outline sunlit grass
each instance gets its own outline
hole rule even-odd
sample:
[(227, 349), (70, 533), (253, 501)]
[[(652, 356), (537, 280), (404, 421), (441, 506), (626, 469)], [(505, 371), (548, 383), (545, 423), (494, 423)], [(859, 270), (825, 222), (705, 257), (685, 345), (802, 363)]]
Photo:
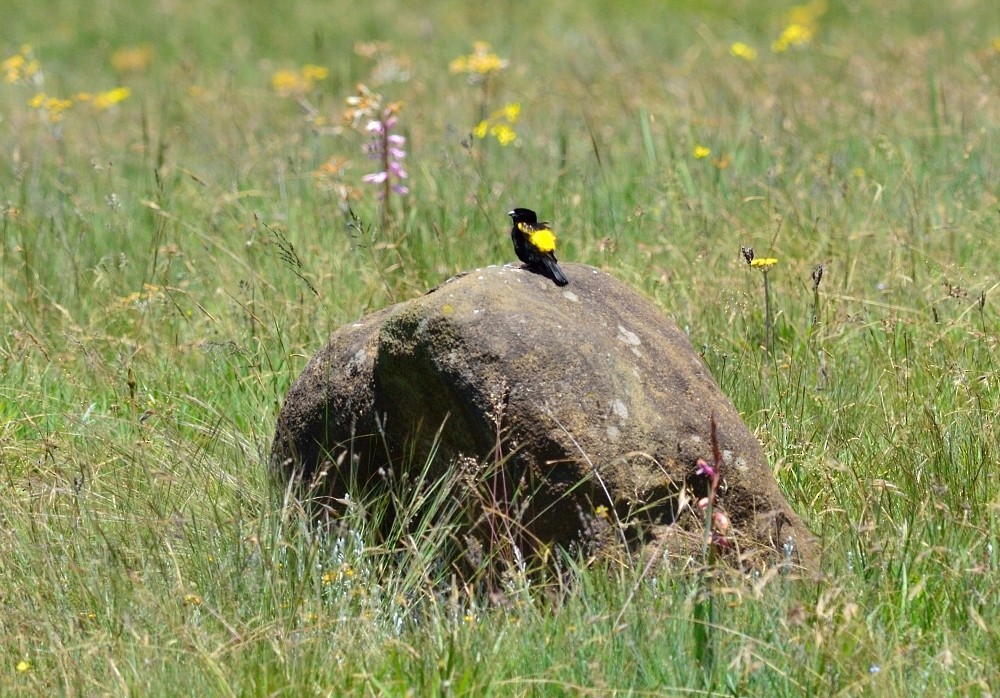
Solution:
[[(768, 7), (716, 2), (405, 6), (299, 3), (292, 8), (227, 3), (99, 4), (86, 12), (60, 1), (6, 7), (0, 96), (0, 465), (0, 688), (4, 694), (269, 695), (406, 694), (534, 695), (590, 693), (777, 695), (986, 695), (998, 691), (997, 502), (997, 310), (1000, 53), (992, 3), (814, 3)], [(494, 602), (450, 579), (434, 553), (448, 531), (377, 541), (360, 513), (350, 537), (318, 536), (270, 484), (264, 467), (277, 409), (291, 381), (334, 328), (390, 303), (418, 295), (459, 271), (512, 260), (505, 211), (528, 205), (554, 224), (563, 259), (593, 264), (642, 289), (685, 329), (768, 453), (781, 488), (825, 544), (822, 574), (803, 583), (780, 577), (713, 579), (713, 661), (707, 664), (691, 629), (706, 587), (691, 570), (634, 571), (609, 564), (563, 576), (512, 578)], [(382, 196), (366, 183), (365, 124), (344, 122), (361, 85), (401, 109), (397, 129), (406, 142), (407, 196)], [(764, 277), (748, 267), (740, 247), (777, 262)]]

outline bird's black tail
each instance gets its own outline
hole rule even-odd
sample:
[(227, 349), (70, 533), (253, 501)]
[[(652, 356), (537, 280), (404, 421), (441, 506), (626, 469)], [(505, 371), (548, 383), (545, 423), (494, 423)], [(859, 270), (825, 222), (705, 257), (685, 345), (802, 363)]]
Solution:
[(563, 273), (555, 260), (545, 257), (542, 261), (542, 265), (545, 271), (545, 275), (552, 279), (558, 286), (564, 286), (568, 284), (568, 280)]

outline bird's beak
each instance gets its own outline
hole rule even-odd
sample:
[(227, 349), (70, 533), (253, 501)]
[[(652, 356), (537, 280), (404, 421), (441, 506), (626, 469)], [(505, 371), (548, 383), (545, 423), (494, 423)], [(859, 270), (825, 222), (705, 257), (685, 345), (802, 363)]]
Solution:
[(508, 216), (513, 218), (515, 214), (516, 213), (512, 210), (507, 213)]

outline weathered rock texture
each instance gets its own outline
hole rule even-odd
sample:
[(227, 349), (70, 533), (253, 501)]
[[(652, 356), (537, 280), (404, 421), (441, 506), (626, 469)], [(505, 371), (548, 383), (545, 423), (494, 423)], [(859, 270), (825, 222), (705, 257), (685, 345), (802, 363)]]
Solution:
[(409, 462), (419, 468), (439, 428), (436, 473), (473, 460), (499, 466), (506, 495), (520, 483), (520, 501), (511, 504), (530, 540), (567, 545), (590, 535), (589, 521), (604, 519), (641, 533), (670, 552), (689, 555), (700, 549), (703, 516), (693, 504), (707, 493), (708, 478), (696, 473), (698, 458), (713, 462), (709, 425), (714, 414), (724, 464), (717, 506), (733, 523), (726, 537), (736, 550), (762, 564), (792, 560), (810, 567), (814, 561), (815, 543), (777, 487), (759, 444), (715, 383), (685, 335), (657, 307), (607, 274), (583, 265), (566, 264), (570, 285), (561, 289), (545, 278), (513, 266), (489, 267), (453, 279), (424, 296), (393, 306), (337, 330), (292, 386), (278, 420), (270, 466), (280, 478), (333, 503), (348, 494), (356, 500)]

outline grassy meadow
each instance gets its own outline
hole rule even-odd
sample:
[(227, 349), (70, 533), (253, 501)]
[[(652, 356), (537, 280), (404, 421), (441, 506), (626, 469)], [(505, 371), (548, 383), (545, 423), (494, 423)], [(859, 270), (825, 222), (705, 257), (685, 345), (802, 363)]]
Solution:
[[(806, 4), (710, 0), (555, 0), (549, 3), (166, 1), (6, 0), (0, 51), (0, 695), (273, 696), (406, 695), (607, 696), (993, 695), (1000, 691), (1000, 477), (998, 334), (1000, 313), (1000, 16), (993, 0), (815, 0)], [(277, 411), (291, 382), (332, 330), (373, 310), (420, 294), (460, 271), (514, 260), (505, 213), (516, 205), (536, 209), (560, 235), (559, 258), (599, 266), (648, 295), (685, 329), (762, 444), (788, 499), (823, 542), (822, 570), (812, 577), (711, 575), (669, 566), (650, 573), (606, 565), (576, 570), (571, 583), (512, 575), (499, 605), (450, 581), (433, 556), (441, 534), (430, 528), (373, 546), (361, 521), (342, 537), (317, 537), (269, 485), (265, 465)], [(776, 263), (751, 268), (740, 247)]]

